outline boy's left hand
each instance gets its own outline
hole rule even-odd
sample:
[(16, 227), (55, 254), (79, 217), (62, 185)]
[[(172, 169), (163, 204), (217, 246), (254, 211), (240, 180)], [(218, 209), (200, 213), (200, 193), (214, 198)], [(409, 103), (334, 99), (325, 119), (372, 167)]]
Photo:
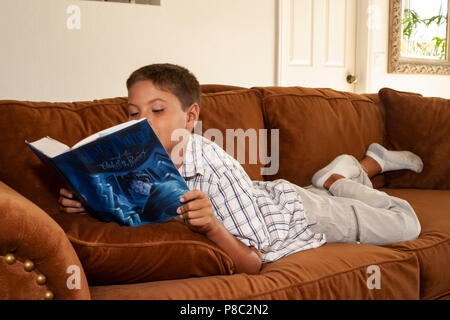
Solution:
[(191, 190), (186, 193), (180, 198), (180, 202), (185, 203), (177, 209), (177, 213), (184, 218), (190, 228), (197, 232), (201, 233), (206, 234), (214, 230), (218, 227), (220, 223), (215, 217), (213, 211), (212, 206), (206, 194), (199, 190)]

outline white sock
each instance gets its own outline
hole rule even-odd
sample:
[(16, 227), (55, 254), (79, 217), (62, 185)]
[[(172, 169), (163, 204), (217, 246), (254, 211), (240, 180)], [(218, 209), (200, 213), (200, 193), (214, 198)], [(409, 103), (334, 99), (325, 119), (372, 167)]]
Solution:
[(315, 173), (312, 178), (312, 184), (317, 188), (324, 188), (323, 185), (326, 180), (333, 174), (338, 174), (350, 179), (354, 178), (360, 174), (360, 170), (356, 163), (358, 162), (352, 155), (341, 155), (337, 157), (328, 165)]
[(411, 170), (417, 173), (421, 172), (423, 168), (423, 163), (420, 157), (409, 151), (392, 151), (388, 150), (379, 144), (377, 143), (372, 143), (368, 148), (366, 155), (372, 158), (381, 166), (382, 172), (406, 169)]

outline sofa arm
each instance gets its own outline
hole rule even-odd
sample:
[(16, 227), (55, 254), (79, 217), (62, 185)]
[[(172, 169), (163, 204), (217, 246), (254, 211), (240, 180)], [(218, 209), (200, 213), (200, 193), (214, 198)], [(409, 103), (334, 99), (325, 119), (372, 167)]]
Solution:
[(41, 209), (33, 203), (5, 184), (0, 181), (0, 299), (90, 299), (89, 287), (81, 263), (65, 233), (57, 223)]

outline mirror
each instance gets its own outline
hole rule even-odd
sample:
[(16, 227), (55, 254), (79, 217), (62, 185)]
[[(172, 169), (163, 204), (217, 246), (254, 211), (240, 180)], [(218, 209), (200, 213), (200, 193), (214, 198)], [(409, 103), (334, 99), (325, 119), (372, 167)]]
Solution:
[(450, 32), (448, 15), (448, 11), (450, 0), (390, 0), (389, 52), (388, 72), (393, 73), (417, 73), (440, 74), (450, 74), (450, 67), (449, 36)]

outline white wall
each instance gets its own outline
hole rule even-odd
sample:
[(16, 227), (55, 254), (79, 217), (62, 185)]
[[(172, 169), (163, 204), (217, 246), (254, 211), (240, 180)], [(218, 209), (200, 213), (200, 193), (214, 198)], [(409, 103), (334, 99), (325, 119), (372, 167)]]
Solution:
[[(0, 0), (0, 99), (11, 99), (41, 101), (68, 101), (87, 100), (126, 95), (125, 81), (132, 71), (143, 65), (159, 62), (169, 62), (184, 65), (195, 73), (202, 84), (211, 83), (227, 84), (247, 87), (276, 85), (277, 52), (278, 0), (161, 0), (161, 6), (138, 5), (72, 0)], [(450, 76), (387, 74), (389, 0), (358, 0), (357, 55), (356, 67), (359, 80), (356, 92), (376, 92), (383, 87), (419, 92), (427, 96), (438, 96), (450, 98)], [(69, 15), (66, 10), (71, 3), (81, 8), (81, 30), (69, 30), (66, 25)], [(368, 6), (376, 9), (374, 25), (376, 29), (367, 30)]]
[[(243, 86), (274, 85), (276, 72), (276, 0), (161, 0), (161, 6), (137, 5), (91, 1), (65, 0), (0, 0), (0, 99), (12, 99), (42, 101), (62, 101), (89, 100), (107, 97), (126, 96), (125, 81), (132, 71), (144, 65), (159, 62), (169, 62), (184, 65), (197, 75), (200, 83), (217, 83)], [(65, 24), (70, 15), (66, 11), (71, 3), (81, 8), (81, 29), (69, 30)]]
[[(359, 24), (357, 41), (359, 41), (357, 64), (359, 64), (359, 73), (361, 81), (357, 88), (357, 92), (375, 92), (384, 87), (388, 87), (402, 91), (418, 92), (426, 96), (434, 96), (450, 98), (450, 75), (398, 74), (387, 73), (389, 22), (389, 0), (359, 0)], [(372, 19), (369, 23), (370, 29), (367, 28), (367, 19)]]

